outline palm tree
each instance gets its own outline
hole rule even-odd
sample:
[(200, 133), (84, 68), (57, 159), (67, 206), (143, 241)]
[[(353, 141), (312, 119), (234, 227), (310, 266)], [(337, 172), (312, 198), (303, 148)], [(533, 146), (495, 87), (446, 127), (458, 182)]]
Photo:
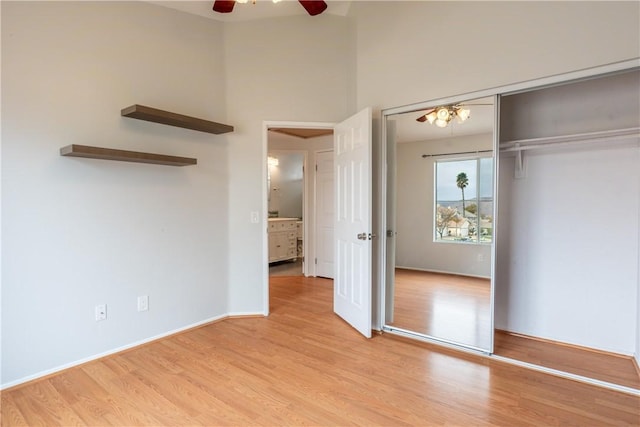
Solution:
[(456, 179), (456, 183), (457, 187), (461, 189), (462, 193), (462, 213), (463, 217), (466, 217), (465, 208), (465, 203), (464, 190), (468, 185), (469, 181), (467, 176), (466, 173), (462, 172), (457, 175)]

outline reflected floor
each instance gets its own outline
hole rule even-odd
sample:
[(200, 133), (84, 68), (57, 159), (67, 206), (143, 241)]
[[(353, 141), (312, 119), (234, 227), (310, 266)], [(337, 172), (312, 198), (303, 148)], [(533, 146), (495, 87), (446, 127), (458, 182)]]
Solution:
[(273, 263), (269, 264), (269, 276), (303, 276), (302, 265), (302, 259), (298, 259), (296, 260), (292, 260)]
[(446, 340), (483, 349), (489, 349), (492, 335), (490, 309), (490, 283), (489, 279), (402, 269), (395, 270), (394, 319), (388, 325)]

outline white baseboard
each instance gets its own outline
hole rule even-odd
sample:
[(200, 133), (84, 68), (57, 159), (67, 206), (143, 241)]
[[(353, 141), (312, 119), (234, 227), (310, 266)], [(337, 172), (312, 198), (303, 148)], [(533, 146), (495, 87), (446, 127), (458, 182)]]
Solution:
[(231, 316), (235, 316), (235, 314), (225, 314), (217, 316), (176, 329), (160, 334), (141, 340), (113, 349), (78, 360), (43, 371), (6, 383), (0, 384), (0, 390), (15, 386), (71, 368), (85, 363), (111, 355), (163, 338), (191, 329), (210, 323), (225, 319)]
[(231, 312), (227, 314), (227, 317), (235, 317), (239, 318), (244, 317), (264, 317), (266, 316), (264, 312)]

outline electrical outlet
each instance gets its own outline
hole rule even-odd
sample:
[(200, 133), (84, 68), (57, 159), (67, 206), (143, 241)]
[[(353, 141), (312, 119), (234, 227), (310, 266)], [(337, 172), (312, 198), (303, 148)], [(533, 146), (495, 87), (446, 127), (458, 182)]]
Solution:
[(95, 320), (97, 321), (101, 321), (106, 319), (107, 317), (107, 308), (106, 304), (100, 304), (95, 306)]
[(147, 311), (148, 309), (148, 296), (144, 295), (145, 296), (139, 296), (137, 300), (137, 306), (138, 312)]

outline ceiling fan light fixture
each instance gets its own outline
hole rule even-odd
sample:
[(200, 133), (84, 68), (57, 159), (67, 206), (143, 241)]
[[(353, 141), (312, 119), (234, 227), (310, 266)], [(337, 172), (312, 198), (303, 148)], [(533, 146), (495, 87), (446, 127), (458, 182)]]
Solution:
[(431, 124), (441, 128), (446, 127), (455, 117), (459, 123), (466, 121), (470, 116), (470, 109), (457, 104), (451, 105), (437, 106), (424, 115), (419, 117), (416, 121), (422, 122), (427, 121)]
[(451, 114), (448, 108), (449, 107), (439, 107), (436, 111), (437, 119), (441, 121), (445, 121), (447, 122), (451, 120)]
[(443, 128), (447, 126), (449, 122), (450, 121), (446, 120), (438, 118), (438, 119), (435, 120), (434, 124), (438, 127)]
[(455, 111), (456, 116), (459, 118), (460, 122), (463, 122), (468, 119), (470, 115), (470, 111), (468, 108), (462, 107), (458, 107)]

